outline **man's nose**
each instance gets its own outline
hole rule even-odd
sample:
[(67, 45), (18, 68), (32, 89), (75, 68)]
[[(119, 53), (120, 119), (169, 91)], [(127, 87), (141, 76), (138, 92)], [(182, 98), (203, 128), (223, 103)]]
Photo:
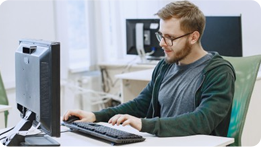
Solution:
[(166, 47), (167, 45), (164, 40), (164, 38), (161, 38), (160, 42), (159, 43), (160, 46), (162, 47)]

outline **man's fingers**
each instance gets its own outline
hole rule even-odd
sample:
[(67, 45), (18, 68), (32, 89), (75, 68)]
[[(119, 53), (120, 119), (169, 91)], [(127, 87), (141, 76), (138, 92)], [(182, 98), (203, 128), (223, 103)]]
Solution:
[(126, 121), (128, 118), (126, 115), (121, 115), (117, 120), (117, 124), (118, 126), (122, 123)]
[(67, 111), (63, 117), (63, 120), (67, 120), (70, 116), (75, 116), (80, 117), (79, 114), (79, 110), (71, 110)]
[(68, 111), (64, 114), (63, 119), (63, 120), (67, 120), (69, 118), (71, 111)]
[(130, 119), (127, 120), (122, 123), (122, 126), (130, 125), (131, 122)]
[(107, 122), (113, 125), (117, 124), (118, 125), (119, 125), (127, 119), (127, 115), (124, 115), (118, 114), (114, 116)]
[(140, 131), (142, 126), (141, 121), (141, 119), (137, 118), (127, 114), (119, 114), (114, 116), (107, 122), (113, 125), (117, 124), (118, 125), (122, 124), (122, 126), (130, 125), (132, 127), (138, 130), (139, 131)]
[(117, 121), (120, 116), (121, 115), (116, 115), (112, 117), (109, 121), (109, 123), (112, 123), (110, 124), (115, 125)]

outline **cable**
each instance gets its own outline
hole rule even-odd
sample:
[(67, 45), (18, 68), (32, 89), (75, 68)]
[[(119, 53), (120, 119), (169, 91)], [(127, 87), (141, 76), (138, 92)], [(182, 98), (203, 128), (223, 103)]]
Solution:
[[(78, 90), (77, 93), (73, 93), (76, 94), (78, 94), (91, 93), (99, 99), (97, 100), (92, 104), (104, 104), (106, 101), (104, 99), (112, 98), (112, 99), (117, 101), (121, 101), (119, 92), (118, 92), (115, 94), (110, 94), (109, 92), (111, 91), (111, 87), (115, 87), (119, 79), (117, 79), (113, 81), (109, 74), (107, 69), (102, 67), (100, 69), (101, 74), (102, 86), (102, 90), (103, 92), (94, 91), (94, 90), (87, 89), (80, 87), (75, 84), (72, 83), (74, 82), (66, 79), (64, 79), (65, 83), (68, 88), (73, 88)], [(122, 74), (128, 71), (132, 66), (138, 57), (137, 55), (136, 57), (131, 60), (127, 62), (127, 65), (116, 67), (118, 68), (109, 68), (112, 69), (124, 69), (121, 71), (121, 75)]]
[(106, 68), (102, 68), (100, 69), (102, 81), (102, 90), (105, 92), (109, 92), (110, 90), (109, 86), (107, 84), (109, 83), (106, 82), (107, 76), (108, 75), (104, 73), (108, 73), (107, 72)]
[(0, 136), (12, 130), (13, 129), (15, 128), (13, 127), (1, 133)]
[(69, 129), (67, 130), (61, 131), (60, 133), (73, 132), (73, 131)]
[[(14, 127), (11, 128), (1, 133), (0, 136), (1, 136), (6, 133), (14, 129)], [(9, 136), (5, 136), (1, 138), (0, 137), (0, 141), (8, 137)]]
[[(135, 62), (138, 57), (139, 56), (134, 57), (133, 59), (126, 63), (128, 64), (125, 66), (121, 66), (118, 68), (123, 68), (122, 72), (120, 73), (122, 74), (128, 72), (131, 67), (132, 67), (133, 63), (134, 62)], [(107, 78), (109, 79), (104, 81), (109, 81), (107, 82), (111, 84), (110, 85), (108, 84), (107, 86), (115, 87), (115, 86), (119, 80), (119, 79), (114, 80), (116, 81), (112, 81), (111, 77), (109, 75), (107, 70), (105, 70), (106, 74), (106, 78)], [(106, 92), (110, 92), (110, 87), (108, 91), (104, 91)], [(113, 67), (112, 69), (114, 69)], [(118, 69), (117, 67), (116, 69)]]
[(91, 93), (95, 95), (101, 99), (105, 98), (106, 96), (106, 98), (110, 97), (115, 99), (116, 100), (120, 100), (120, 98), (118, 96), (111, 94), (103, 92), (95, 91), (90, 89), (86, 89), (78, 86), (72, 85), (74, 84), (67, 83), (67, 86), (70, 88), (74, 88), (79, 90), (82, 94), (87, 93)]
[[(11, 128), (1, 133), (0, 136), (1, 136), (6, 133), (14, 129), (14, 127)], [(9, 136), (5, 136), (1, 138), (0, 139), (0, 140), (4, 139)]]
[(124, 73), (129, 70), (132, 66), (134, 61), (137, 61), (135, 60), (139, 57), (138, 56), (134, 58), (132, 58), (134, 59), (127, 63), (126, 69), (125, 67), (124, 70), (121, 72)]
[[(107, 70), (105, 68), (104, 71), (104, 77), (105, 75), (104, 79), (105, 77), (104, 83), (105, 81), (105, 91), (103, 92), (109, 93), (110, 91), (110, 82), (112, 85), (112, 81), (109, 75)], [(106, 90), (106, 88), (107, 88), (107, 89)]]
[(150, 56), (151, 55), (155, 52), (156, 48), (154, 47), (152, 47), (151, 50), (151, 52), (146, 53), (146, 56)]
[(6, 138), (7, 136), (0, 138), (0, 141)]

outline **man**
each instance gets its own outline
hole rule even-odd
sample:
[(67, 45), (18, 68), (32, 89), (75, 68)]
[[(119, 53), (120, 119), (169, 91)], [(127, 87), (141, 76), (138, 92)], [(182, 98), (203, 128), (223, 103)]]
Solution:
[(67, 120), (69, 116), (74, 115), (79, 117), (80, 121), (89, 122), (94, 122), (107, 121), (113, 125), (117, 124), (128, 125), (142, 132), (146, 132), (160, 136), (181, 136), (197, 134), (208, 134), (220, 136), (226, 136), (230, 119), (232, 100), (234, 93), (234, 87), (235, 75), (234, 70), (231, 64), (223, 59), (218, 53), (209, 53), (204, 50), (201, 45), (200, 40), (205, 28), (205, 18), (202, 12), (193, 4), (187, 1), (177, 1), (167, 5), (156, 13), (160, 18), (160, 27), (159, 31), (156, 35), (165, 54), (165, 59), (159, 62), (155, 68), (151, 80), (138, 97), (131, 101), (115, 107), (102, 110), (98, 112), (87, 112), (79, 110), (74, 110), (68, 111), (62, 119)]

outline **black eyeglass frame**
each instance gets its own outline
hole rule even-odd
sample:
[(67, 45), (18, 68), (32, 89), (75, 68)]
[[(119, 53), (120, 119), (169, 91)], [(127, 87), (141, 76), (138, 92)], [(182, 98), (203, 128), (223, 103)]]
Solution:
[[(161, 36), (163, 35), (159, 32), (155, 32), (156, 37), (159, 42), (160, 42), (163, 37), (163, 39), (165, 44), (169, 46), (173, 46), (173, 41), (180, 38), (184, 37), (193, 33), (194, 31), (193, 32), (187, 33), (178, 37), (173, 38), (173, 39), (169, 37), (167, 37)], [(169, 39), (171, 41), (171, 45), (167, 44), (166, 40), (165, 39), (165, 38)], [(160, 37), (162, 38), (159, 38)]]

